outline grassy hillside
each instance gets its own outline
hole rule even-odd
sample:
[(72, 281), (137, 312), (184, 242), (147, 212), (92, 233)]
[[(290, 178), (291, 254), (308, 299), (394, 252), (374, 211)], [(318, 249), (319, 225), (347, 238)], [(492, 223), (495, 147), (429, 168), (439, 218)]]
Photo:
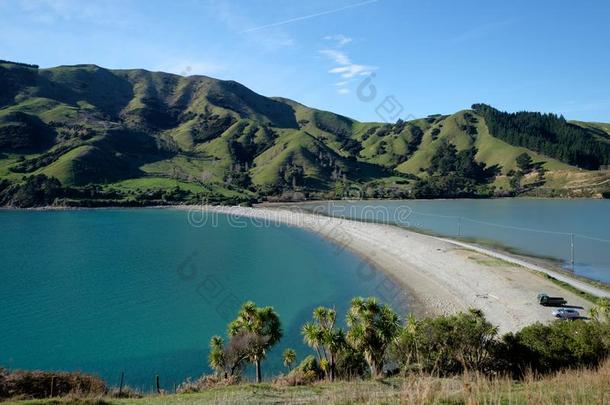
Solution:
[(6, 404), (27, 404), (38, 405), (70, 403), (87, 404), (121, 404), (128, 405), (151, 404), (205, 404), (280, 403), (294, 404), (313, 403), (338, 404), (355, 403), (378, 404), (469, 404), (477, 403), (544, 404), (602, 404), (607, 401), (610, 388), (610, 365), (606, 364), (596, 370), (567, 370), (547, 377), (537, 378), (531, 376), (524, 381), (514, 381), (507, 378), (485, 378), (474, 374), (448, 378), (440, 378), (423, 375), (414, 375), (404, 378), (398, 377), (374, 381), (359, 381), (328, 383), (302, 386), (283, 386), (269, 383), (257, 384), (243, 384), (225, 387), (211, 388), (202, 393), (148, 396), (143, 398), (120, 399), (95, 397), (37, 400), (7, 401)]
[[(517, 170), (516, 157), (522, 153), (528, 152), (535, 161), (544, 162), (544, 167), (548, 170), (569, 170), (574, 168), (555, 159), (549, 158), (521, 147), (514, 146), (494, 137), (490, 134), (483, 118), (473, 110), (463, 110), (449, 116), (436, 119), (425, 133), (420, 147), (411, 159), (398, 166), (398, 170), (415, 174), (428, 167), (431, 159), (439, 144), (444, 139), (456, 145), (459, 150), (474, 146), (478, 151), (476, 156), (477, 160), (485, 163), (489, 166), (497, 164), (501, 167), (502, 173), (505, 174), (512, 170)], [(436, 135), (432, 134), (435, 129), (439, 131)], [(474, 130), (466, 129), (470, 125)]]
[[(596, 170), (581, 170), (567, 162), (507, 141), (512, 139), (502, 132), (503, 140), (496, 137), (479, 110), (464, 110), (451, 115), (436, 115), (407, 122), (386, 123), (364, 123), (330, 112), (313, 109), (288, 99), (264, 97), (233, 81), (223, 81), (204, 76), (183, 76), (142, 70), (111, 70), (92, 65), (79, 65), (40, 69), (35, 66), (1, 61), (0, 70), (0, 178), (13, 183), (25, 181), (24, 177), (42, 174), (58, 178), (64, 187), (102, 186), (107, 190), (125, 191), (126, 184), (139, 184), (137, 190), (166, 190), (169, 183), (191, 184), (191, 199), (220, 198), (229, 194), (243, 201), (297, 191), (310, 198), (338, 198), (342, 189), (354, 185), (370, 191), (366, 195), (378, 197), (403, 197), (409, 195), (418, 178), (423, 179), (440, 143), (448, 141), (460, 149), (477, 148), (476, 159), (488, 166), (499, 165), (500, 171), (494, 183), (497, 190), (508, 190), (511, 177), (518, 169), (515, 158), (526, 152), (544, 173), (547, 181), (524, 180), (519, 192), (546, 191), (553, 195), (571, 195), (574, 175), (578, 174), (578, 190), (592, 194), (607, 191), (603, 183), (610, 175)], [(572, 122), (586, 139), (582, 147), (610, 143), (610, 124)], [(166, 182), (139, 180), (149, 177), (173, 180)], [(572, 152), (565, 158), (579, 161)]]

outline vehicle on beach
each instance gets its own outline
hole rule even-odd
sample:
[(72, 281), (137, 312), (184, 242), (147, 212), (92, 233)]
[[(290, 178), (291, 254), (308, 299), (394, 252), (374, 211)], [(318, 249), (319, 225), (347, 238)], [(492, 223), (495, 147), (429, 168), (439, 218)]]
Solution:
[(562, 297), (552, 297), (545, 293), (540, 293), (537, 297), (539, 304), (545, 306), (561, 306), (566, 304), (568, 302)]
[(553, 316), (560, 319), (571, 320), (580, 318), (580, 315), (578, 311), (573, 309), (563, 308), (559, 308), (561, 309), (554, 310), (552, 313)]

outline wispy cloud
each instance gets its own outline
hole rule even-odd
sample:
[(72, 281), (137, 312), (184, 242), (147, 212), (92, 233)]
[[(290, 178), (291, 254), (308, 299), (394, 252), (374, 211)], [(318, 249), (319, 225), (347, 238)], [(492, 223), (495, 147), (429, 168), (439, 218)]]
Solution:
[[(331, 74), (339, 76), (341, 80), (334, 83), (339, 94), (345, 94), (349, 93), (348, 85), (357, 77), (370, 74), (377, 69), (377, 67), (363, 64), (353, 63), (350, 58), (344, 50), (332, 49), (323, 49), (318, 52), (337, 65), (328, 71)], [(338, 42), (337, 47), (341, 46)], [(345, 38), (349, 37), (341, 36)]]
[(328, 71), (329, 73), (338, 74), (345, 79), (351, 79), (357, 76), (367, 75), (373, 72), (377, 68), (373, 66), (355, 64), (351, 63), (343, 66), (336, 67)]
[(128, 25), (129, 18), (126, 7), (120, 7), (116, 1), (108, 0), (101, 0), (93, 2), (85, 2), (77, 0), (20, 0), (18, 4), (22, 11), (27, 14), (32, 21), (42, 24), (53, 24), (60, 23), (64, 21), (82, 21), (96, 25), (118, 25), (123, 26)]
[(348, 85), (350, 82), (350, 80), (344, 80), (346, 81), (342, 81), (334, 83), (335, 86), (340, 87)]
[(450, 42), (455, 44), (467, 42), (472, 41), (483, 38), (496, 32), (499, 31), (512, 24), (517, 21), (514, 18), (509, 20), (492, 22), (476, 26), (467, 30), (456, 36), (452, 38)]
[(319, 52), (336, 63), (342, 65), (346, 65), (350, 64), (350, 61), (348, 57), (345, 53), (340, 51), (334, 50), (324, 49), (326, 50), (320, 50)]
[(285, 48), (294, 46), (295, 42), (294, 39), (280, 28), (271, 29), (267, 31), (257, 30), (241, 30), (245, 26), (252, 25), (250, 18), (244, 14), (242, 10), (233, 6), (229, 2), (217, 0), (212, 0), (209, 4), (210, 10), (213, 15), (226, 25), (228, 29), (238, 34), (248, 33), (242, 36), (245, 40), (267, 51), (274, 51)]
[(333, 41), (334, 41), (339, 48), (344, 46), (351, 42), (352, 42), (352, 38), (346, 36), (342, 34), (338, 34), (336, 35), (329, 35), (323, 38), (326, 40)]
[(295, 22), (306, 20), (322, 16), (339, 12), (349, 9), (366, 5), (380, 1), (378, 0), (369, 0), (333, 9), (307, 15), (296, 17), (290, 18), (285, 20), (263, 25), (258, 26), (254, 27), (241, 31), (241, 33), (245, 33), (257, 31), (288, 24)]

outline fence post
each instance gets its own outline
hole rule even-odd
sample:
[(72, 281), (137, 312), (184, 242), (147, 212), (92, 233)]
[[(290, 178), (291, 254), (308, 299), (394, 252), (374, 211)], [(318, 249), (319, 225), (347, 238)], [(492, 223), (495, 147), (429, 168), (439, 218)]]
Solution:
[(458, 217), (458, 237), (462, 236), (461, 235), (461, 226), (462, 218), (460, 217)]
[(575, 259), (574, 254), (574, 234), (572, 233), (570, 233), (570, 254), (571, 268), (573, 272), (574, 270), (574, 263)]
[(121, 374), (120, 382), (119, 393), (119, 397), (121, 397), (122, 393), (122, 391), (124, 383), (124, 371), (122, 371)]

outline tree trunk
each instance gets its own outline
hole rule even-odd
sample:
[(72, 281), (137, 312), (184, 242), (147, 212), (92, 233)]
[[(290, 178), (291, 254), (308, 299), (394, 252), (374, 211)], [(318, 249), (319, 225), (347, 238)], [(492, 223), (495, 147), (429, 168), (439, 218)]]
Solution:
[(260, 383), (261, 381), (261, 364), (260, 359), (256, 358), (255, 362), (256, 366), (256, 383)]
[(371, 359), (370, 363), (369, 364), (372, 378), (377, 378), (378, 376), (378, 371), (376, 361)]
[(318, 361), (321, 362), (322, 358), (321, 353), (318, 347), (319, 346), (315, 346), (315, 349), (318, 356)]

